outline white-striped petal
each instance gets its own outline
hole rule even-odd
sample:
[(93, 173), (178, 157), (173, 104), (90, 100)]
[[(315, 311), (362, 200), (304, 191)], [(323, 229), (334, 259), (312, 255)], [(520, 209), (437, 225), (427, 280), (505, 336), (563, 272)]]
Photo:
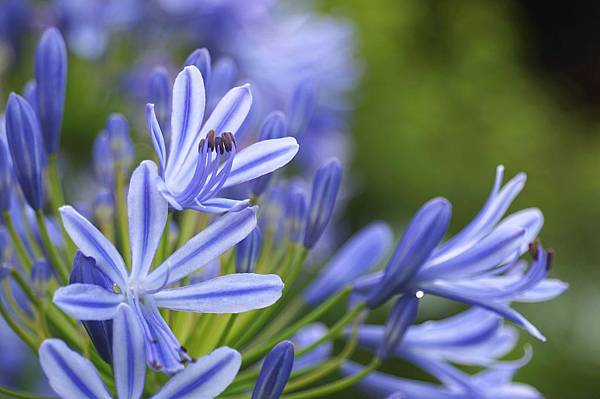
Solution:
[(79, 320), (107, 320), (113, 318), (119, 305), (125, 299), (123, 295), (114, 293), (94, 284), (72, 284), (59, 288), (54, 294), (53, 301), (62, 311)]
[(119, 399), (139, 399), (142, 394), (144, 386), (146, 367), (144, 343), (144, 339), (140, 324), (133, 310), (127, 304), (120, 304), (113, 321), (113, 361), (115, 385)]

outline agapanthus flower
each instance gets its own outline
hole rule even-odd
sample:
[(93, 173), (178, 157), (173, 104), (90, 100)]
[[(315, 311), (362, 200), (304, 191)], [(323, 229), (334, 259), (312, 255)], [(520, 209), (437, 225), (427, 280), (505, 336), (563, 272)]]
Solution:
[[(379, 272), (359, 279), (355, 285), (357, 292), (366, 293), (369, 306), (376, 307), (385, 302), (393, 295), (420, 291), (482, 307), (495, 312), (523, 327), (539, 339), (544, 339), (540, 332), (519, 313), (510, 307), (510, 302), (518, 300), (529, 291), (542, 282), (549, 270), (551, 263), (551, 255), (533, 243), (543, 223), (543, 216), (538, 209), (532, 208), (519, 211), (501, 220), (509, 205), (523, 187), (526, 177), (521, 173), (501, 188), (503, 168), (499, 166), (492, 192), (483, 208), (468, 226), (445, 243), (440, 243), (448, 227), (450, 216), (450, 205), (447, 200), (440, 198), (432, 200), (425, 204), (410, 223), (396, 250), (384, 272)], [(534, 260), (526, 274), (519, 266), (518, 259), (531, 247)], [(539, 294), (546, 299), (560, 294), (567, 287), (554, 285), (542, 285), (537, 290), (547, 288), (549, 292)]]
[[(39, 348), (40, 363), (54, 391), (62, 398), (111, 398), (110, 394), (92, 363), (78, 353), (72, 350), (60, 339), (46, 339)], [(232, 382), (240, 367), (241, 357), (237, 351), (226, 347), (221, 347), (193, 363), (175, 375), (157, 392), (150, 398), (155, 399), (174, 399), (213, 398), (218, 395)], [(114, 317), (114, 337), (112, 345), (115, 360), (113, 364), (115, 387), (118, 399), (138, 399), (142, 397), (146, 374), (143, 332), (134, 311), (127, 304), (119, 304)]]
[[(357, 385), (378, 397), (386, 397), (395, 392), (399, 392), (410, 398), (538, 398), (542, 396), (531, 387), (511, 381), (512, 375), (530, 360), (529, 352), (521, 359), (510, 361), (499, 360), (513, 350), (518, 341), (518, 335), (514, 329), (503, 325), (502, 319), (493, 313), (478, 309), (472, 309), (439, 321), (428, 321), (408, 328), (402, 340), (394, 347), (390, 349), (389, 356), (403, 359), (426, 371), (440, 381), (443, 385), (414, 381), (374, 372)], [(358, 344), (375, 352), (379, 349), (385, 334), (384, 328), (380, 326), (371, 325), (359, 327)], [(469, 375), (454, 365), (478, 366), (488, 368), (479, 374)], [(354, 373), (361, 369), (358, 365), (349, 363), (344, 366), (345, 373)]]
[(152, 104), (147, 105), (146, 116), (160, 168), (159, 190), (174, 209), (193, 209), (204, 212), (215, 213), (225, 212), (243, 201), (219, 197), (221, 190), (256, 178), (273, 171), (287, 164), (297, 152), (298, 146), (295, 139), (289, 137), (272, 140), (266, 140), (255, 143), (238, 152), (235, 134), (245, 119), (250, 109), (252, 98), (248, 85), (232, 88), (218, 103), (210, 116), (204, 122), (205, 92), (203, 77), (195, 66), (188, 66), (177, 76), (173, 89), (173, 100), (171, 120), (171, 138), (168, 150)]
[(149, 161), (144, 161), (133, 173), (127, 198), (131, 249), (131, 272), (127, 273), (125, 262), (111, 242), (95, 226), (68, 205), (60, 209), (65, 228), (73, 241), (84, 255), (94, 258), (97, 266), (114, 284), (112, 292), (95, 284), (73, 284), (60, 288), (55, 292), (54, 301), (63, 311), (80, 320), (108, 320), (114, 318), (119, 304), (128, 303), (134, 310), (142, 326), (146, 343), (146, 359), (152, 368), (169, 373), (178, 371), (189, 358), (158, 311), (159, 308), (206, 313), (237, 313), (269, 306), (280, 297), (283, 285), (279, 276), (244, 273), (225, 275), (200, 283), (186, 286), (169, 288), (229, 249), (249, 234), (256, 227), (256, 208), (247, 208), (224, 215), (190, 240), (155, 268), (150, 270), (167, 219), (168, 205), (156, 187), (155, 180), (159, 178), (155, 164)]

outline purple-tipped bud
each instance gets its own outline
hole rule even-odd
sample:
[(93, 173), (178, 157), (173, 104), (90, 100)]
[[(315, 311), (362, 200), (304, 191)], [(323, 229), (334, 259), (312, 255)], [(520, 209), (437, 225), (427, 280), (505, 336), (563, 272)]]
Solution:
[(382, 281), (372, 291), (367, 301), (369, 308), (375, 308), (386, 302), (393, 295), (402, 293), (412, 279), (431, 255), (432, 251), (437, 247), (447, 231), (451, 215), (451, 205), (445, 198), (436, 198), (427, 202), (417, 213), (413, 218), (397, 246), (394, 253), (387, 266)]
[(316, 172), (313, 179), (311, 196), (309, 206), (304, 239), (304, 246), (311, 249), (318, 241), (330, 221), (340, 185), (342, 173), (342, 168), (338, 159), (333, 159), (320, 167)]
[(260, 371), (259, 376), (252, 395), (252, 399), (278, 399), (281, 395), (289, 379), (292, 369), (294, 361), (294, 345), (289, 341), (283, 341), (274, 347), (266, 357)]
[(109, 142), (113, 159), (116, 167), (123, 168), (123, 170), (128, 170), (131, 166), (133, 162), (135, 152), (133, 144), (129, 134), (129, 130), (128, 123), (124, 116), (115, 113), (110, 115), (107, 121), (106, 128), (106, 132)]
[(67, 53), (65, 43), (59, 31), (55, 28), (50, 28), (45, 31), (38, 45), (35, 58), (35, 69), (37, 108), (46, 151), (49, 154), (56, 152), (58, 147), (64, 109), (66, 89), (67, 65)]
[(195, 50), (189, 55), (184, 64), (184, 67), (189, 66), (196, 66), (200, 72), (202, 76), (205, 83), (210, 80), (211, 70), (211, 59), (209, 51), (205, 48), (200, 48)]
[(314, 113), (316, 106), (316, 101), (317, 97), (314, 86), (309, 81), (304, 81), (298, 85), (294, 91), (288, 108), (289, 128), (290, 133), (292, 136), (299, 137), (304, 132)]
[(295, 187), (289, 194), (288, 202), (286, 208), (286, 215), (285, 215), (289, 240), (296, 243), (302, 242), (304, 236), (306, 220), (306, 216), (308, 211), (308, 207), (305, 192), (301, 189)]
[(13, 186), (13, 178), (14, 178), (12, 165), (7, 145), (0, 136), (0, 212), (8, 211), (10, 209)]
[[(113, 284), (109, 279), (96, 265), (95, 260), (91, 257), (87, 257), (77, 250), (73, 263), (73, 270), (70, 276), (69, 284), (77, 284), (77, 283), (97, 285), (107, 290), (112, 292)], [(112, 335), (113, 329), (112, 320), (107, 320), (103, 321), (82, 321), (82, 322), (96, 349), (102, 358), (108, 363), (112, 363)]]
[(18, 181), (27, 202), (34, 210), (42, 209), (44, 201), (44, 192), (43, 179), (46, 160), (38, 119), (29, 103), (23, 97), (11, 92), (9, 99), (6, 114), (6, 131), (8, 146), (12, 157), (14, 170)]
[[(282, 138), (287, 135), (287, 124), (285, 116), (282, 111), (273, 111), (264, 119), (259, 132), (259, 139), (260, 141), (272, 139)], [(267, 174), (251, 181), (251, 191), (254, 196), (259, 196), (266, 191), (272, 178), (272, 174)]]
[(417, 293), (419, 294), (409, 293), (399, 298), (393, 308), (385, 324), (384, 335), (379, 347), (377, 356), (383, 360), (398, 346), (403, 338), (406, 331), (415, 321), (417, 316), (419, 300), (423, 293)]
[(258, 225), (247, 237), (236, 245), (235, 267), (236, 273), (252, 273), (255, 271), (257, 262), (259, 257), (262, 244), (262, 234)]
[(171, 111), (172, 103), (171, 91), (172, 85), (171, 78), (167, 70), (163, 67), (159, 67), (154, 69), (150, 78), (149, 97), (149, 103), (154, 104), (155, 108), (154, 109), (160, 126), (163, 132), (168, 130), (170, 126)]
[(315, 306), (340, 290), (377, 264), (384, 257), (392, 243), (393, 235), (388, 225), (382, 222), (374, 222), (354, 235), (337, 252), (331, 260), (319, 274), (316, 280), (309, 286), (304, 295), (305, 302), (311, 306)]

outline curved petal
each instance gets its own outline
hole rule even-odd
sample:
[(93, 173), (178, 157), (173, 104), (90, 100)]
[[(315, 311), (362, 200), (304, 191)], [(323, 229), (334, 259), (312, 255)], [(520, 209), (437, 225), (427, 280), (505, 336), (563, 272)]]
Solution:
[(204, 137), (210, 130), (214, 130), (218, 134), (225, 132), (229, 132), (235, 134), (246, 118), (250, 110), (252, 103), (252, 96), (249, 85), (246, 84), (235, 88), (228, 91), (219, 102), (203, 126), (200, 137)]
[(152, 143), (158, 159), (161, 171), (161, 173), (165, 173), (166, 157), (166, 148), (164, 140), (164, 136), (155, 113), (155, 108), (154, 104), (147, 104), (145, 111), (146, 122), (152, 138)]
[(126, 298), (121, 294), (116, 294), (96, 285), (90, 284), (72, 284), (59, 288), (54, 294), (53, 301), (62, 311), (79, 320), (105, 320), (112, 319), (117, 311), (118, 306)]
[(282, 167), (291, 161), (298, 151), (299, 146), (295, 138), (291, 137), (286, 137), (282, 138), (260, 141), (249, 146), (240, 151), (234, 158), (231, 171), (223, 187), (228, 187), (242, 183), (256, 178), (272, 172)]
[(145, 276), (149, 270), (159, 244), (166, 222), (168, 210), (168, 203), (157, 189), (156, 182), (158, 175), (155, 164), (150, 161), (144, 161), (132, 174), (127, 200), (132, 262), (131, 280)]
[(190, 286), (162, 290), (153, 295), (158, 306), (175, 310), (208, 313), (239, 313), (270, 306), (280, 298), (283, 287), (283, 283), (278, 275), (262, 275), (250, 273), (237, 273), (222, 276)]
[(47, 339), (42, 344), (39, 350), (40, 364), (53, 390), (62, 398), (68, 398), (111, 399), (110, 395), (105, 387), (92, 363), (67, 347), (65, 343), (57, 339)]
[(221, 393), (234, 379), (241, 365), (241, 355), (236, 351), (227, 347), (221, 347), (191, 364), (185, 369), (172, 377), (152, 399), (212, 399)]
[(119, 399), (139, 399), (142, 394), (144, 386), (146, 368), (144, 342), (143, 334), (138, 320), (132, 309), (127, 304), (122, 304), (118, 307), (113, 324), (113, 361), (115, 385)]
[(98, 267), (115, 283), (124, 290), (126, 289), (127, 274), (124, 262), (120, 254), (111, 242), (91, 223), (74, 209), (70, 206), (64, 206), (59, 209), (65, 229), (73, 241), (83, 254), (94, 258)]
[(196, 158), (192, 155), (197, 153), (198, 143), (201, 137), (199, 133), (204, 115), (205, 103), (205, 91), (203, 78), (199, 70), (194, 66), (187, 66), (178, 74), (173, 87), (171, 126), (171, 139), (165, 174), (167, 180), (177, 180), (175, 176), (181, 176), (181, 172), (194, 165)]
[(213, 214), (221, 214), (230, 211), (235, 212), (238, 207), (243, 206), (247, 206), (248, 202), (247, 200), (236, 200), (224, 198), (212, 198), (206, 201), (198, 202), (193, 203), (195, 204), (188, 205), (188, 208), (201, 212)]
[(557, 279), (544, 279), (534, 287), (512, 298), (513, 301), (518, 302), (541, 302), (550, 300), (562, 294), (569, 286), (569, 284)]
[(218, 219), (190, 240), (181, 248), (171, 255), (166, 261), (149, 274), (144, 284), (150, 290), (178, 281), (193, 272), (197, 270), (232, 247), (247, 236), (256, 226), (256, 217), (257, 207), (251, 207), (235, 212), (230, 212)]

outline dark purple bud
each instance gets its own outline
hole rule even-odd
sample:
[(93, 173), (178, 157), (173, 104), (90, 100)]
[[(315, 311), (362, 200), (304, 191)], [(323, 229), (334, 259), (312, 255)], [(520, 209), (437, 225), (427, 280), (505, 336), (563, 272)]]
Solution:
[(418, 310), (419, 300), (422, 296), (422, 291), (417, 293), (408, 293), (399, 298), (393, 308), (385, 324), (384, 335), (383, 339), (379, 347), (377, 356), (383, 360), (398, 346), (403, 338), (406, 331), (416, 320)]
[[(73, 263), (73, 270), (70, 276), (69, 284), (73, 284), (80, 283), (97, 285), (107, 290), (112, 292), (113, 284), (107, 276), (97, 267), (94, 258), (84, 256), (80, 251), (77, 251)], [(107, 320), (103, 321), (82, 321), (83, 324), (93, 344), (100, 355), (107, 363), (112, 363), (112, 328), (113, 330), (112, 320)]]
[(236, 245), (235, 269), (237, 273), (252, 273), (255, 271), (257, 262), (259, 257), (262, 244), (262, 235), (259, 227), (257, 226), (247, 237)]
[(340, 185), (342, 173), (342, 168), (338, 159), (333, 159), (322, 166), (317, 170), (313, 179), (311, 196), (309, 204), (304, 241), (304, 246), (311, 249), (318, 241), (330, 221)]
[(305, 192), (301, 188), (297, 187), (292, 189), (287, 200), (286, 213), (288, 237), (290, 241), (298, 243), (302, 241), (304, 236), (306, 220), (306, 216), (308, 211), (306, 196)]
[(18, 181), (27, 202), (34, 210), (42, 209), (44, 201), (44, 192), (43, 179), (46, 160), (38, 119), (29, 103), (22, 97), (14, 93), (10, 93), (6, 114), (6, 131), (8, 146), (12, 157), (14, 170)]
[(56, 152), (58, 146), (63, 116), (66, 90), (67, 64), (67, 55), (65, 43), (59, 31), (55, 28), (49, 28), (44, 33), (38, 45), (35, 58), (35, 71), (37, 102), (37, 109), (46, 152), (50, 154)]
[(409, 284), (411, 280), (417, 273), (443, 238), (448, 228), (451, 215), (451, 205), (445, 198), (436, 198), (427, 202), (417, 213), (413, 218), (397, 246), (385, 270), (381, 283), (374, 287), (367, 301), (369, 308), (375, 308), (386, 302), (392, 296), (401, 293)]
[(283, 341), (274, 347), (266, 357), (260, 371), (259, 376), (252, 395), (252, 399), (278, 399), (281, 395), (289, 379), (292, 369), (294, 361), (294, 345), (289, 341)]

